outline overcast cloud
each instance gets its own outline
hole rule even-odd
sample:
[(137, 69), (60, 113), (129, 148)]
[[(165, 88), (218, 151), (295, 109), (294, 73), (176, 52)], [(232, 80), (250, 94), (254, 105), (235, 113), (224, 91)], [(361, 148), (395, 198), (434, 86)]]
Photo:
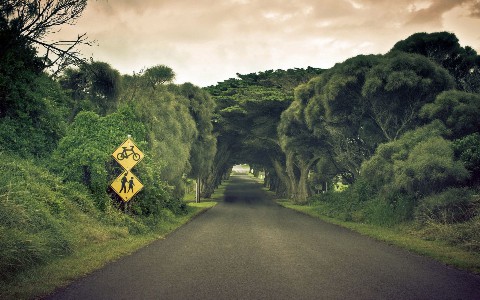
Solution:
[(249, 73), (273, 69), (304, 68), (308, 66), (326, 68), (355, 55), (386, 53), (397, 42), (416, 32), (450, 31), (456, 34), (463, 46), (470, 46), (480, 52), (480, 0), (258, 0), (108, 0), (90, 0), (87, 8), (75, 27), (63, 28), (59, 35), (66, 37), (86, 32), (89, 38), (98, 42), (98, 46), (83, 49), (84, 56), (91, 56), (96, 60), (107, 62), (124, 74), (131, 74), (149, 66), (163, 64), (172, 68), (176, 74), (176, 83), (191, 82), (199, 86), (208, 86), (232, 77), (237, 73)]

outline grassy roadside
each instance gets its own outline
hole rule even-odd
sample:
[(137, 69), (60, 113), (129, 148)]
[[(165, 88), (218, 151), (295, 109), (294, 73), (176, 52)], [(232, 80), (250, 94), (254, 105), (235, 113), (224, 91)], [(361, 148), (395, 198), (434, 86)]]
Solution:
[[(188, 215), (175, 217), (167, 222), (155, 232), (151, 232), (143, 235), (129, 235), (115, 239), (111, 239), (101, 243), (96, 243), (78, 250), (68, 256), (52, 260), (42, 265), (29, 270), (20, 274), (7, 282), (0, 282), (0, 299), (31, 299), (42, 295), (46, 295), (53, 291), (56, 287), (65, 286), (75, 279), (86, 275), (102, 267), (108, 263), (130, 254), (158, 239), (161, 239), (181, 226), (189, 222), (196, 216), (208, 209), (216, 205), (217, 202), (209, 201), (210, 202), (192, 203), (187, 203), (190, 208)], [(222, 190), (218, 190), (215, 195), (216, 199), (222, 196)]]
[(430, 257), (445, 264), (480, 275), (480, 253), (469, 252), (452, 246), (440, 241), (433, 241), (421, 239), (412, 234), (413, 227), (406, 224), (389, 228), (366, 224), (342, 221), (322, 215), (311, 206), (305, 205), (296, 205), (289, 201), (279, 200), (276, 202), (285, 207), (303, 213), (310, 216), (318, 218), (324, 221), (350, 229), (363, 235), (371, 237), (376, 239), (405, 249), (422, 255)]
[(191, 205), (199, 207), (202, 207), (202, 203), (206, 203), (214, 201), (214, 202), (219, 201), (223, 198), (226, 187), (226, 182), (223, 182), (215, 191), (211, 196), (211, 197), (207, 199), (203, 198), (200, 199), (200, 203), (195, 203), (195, 192), (189, 193), (184, 196), (183, 200)]

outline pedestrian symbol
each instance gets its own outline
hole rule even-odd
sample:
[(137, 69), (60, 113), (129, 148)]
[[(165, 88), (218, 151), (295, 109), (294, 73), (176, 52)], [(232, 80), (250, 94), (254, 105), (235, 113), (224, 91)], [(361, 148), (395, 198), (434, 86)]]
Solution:
[(126, 202), (128, 201), (143, 188), (143, 185), (133, 173), (129, 171), (125, 171), (117, 177), (112, 183), (111, 186), (114, 191)]

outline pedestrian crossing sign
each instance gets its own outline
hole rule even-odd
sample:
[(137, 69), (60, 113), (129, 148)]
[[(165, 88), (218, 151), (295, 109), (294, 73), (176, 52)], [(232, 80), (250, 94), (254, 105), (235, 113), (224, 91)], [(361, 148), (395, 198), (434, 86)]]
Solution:
[(124, 171), (112, 182), (111, 186), (114, 191), (123, 199), (123, 201), (127, 202), (139, 192), (143, 187), (143, 185), (133, 173), (129, 171)]

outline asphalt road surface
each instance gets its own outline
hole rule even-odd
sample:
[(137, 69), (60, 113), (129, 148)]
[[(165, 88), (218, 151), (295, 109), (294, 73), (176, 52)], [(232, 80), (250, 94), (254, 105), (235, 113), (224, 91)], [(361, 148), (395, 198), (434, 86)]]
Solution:
[(46, 299), (285, 299), (480, 299), (480, 277), (448, 267), (434, 261), (359, 235), (350, 231), (295, 212), (279, 206), (267, 199), (259, 184), (245, 176), (232, 176), (224, 201), (171, 234), (166, 239), (157, 241), (133, 254), (108, 265), (104, 268), (58, 291)]

